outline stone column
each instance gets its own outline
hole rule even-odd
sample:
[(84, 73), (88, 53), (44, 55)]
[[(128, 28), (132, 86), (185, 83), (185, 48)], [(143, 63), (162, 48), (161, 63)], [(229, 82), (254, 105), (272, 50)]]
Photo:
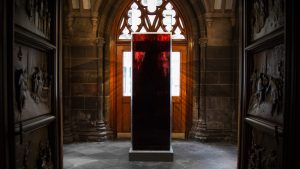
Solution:
[(205, 141), (207, 138), (206, 129), (207, 131), (206, 120), (206, 75), (205, 70), (206, 72), (206, 51), (208, 39), (205, 37), (199, 39), (200, 53), (200, 63), (199, 70), (200, 78), (199, 87), (198, 114), (198, 119), (196, 123), (194, 125), (192, 129), (192, 133), (191, 137), (197, 140), (201, 141)]
[(103, 105), (104, 107), (103, 100), (104, 102), (103, 96), (104, 92), (103, 88), (104, 80), (103, 71), (104, 73), (103, 54), (103, 46), (105, 42), (104, 39), (105, 38), (99, 37), (97, 41), (97, 48), (98, 66), (98, 96), (99, 100), (98, 105), (99, 105), (98, 112), (98, 122), (103, 122), (104, 120), (104, 112)]
[(104, 68), (104, 64), (103, 49), (105, 42), (103, 37), (98, 37), (97, 42), (97, 47), (98, 67), (98, 105), (99, 105), (97, 118), (96, 127), (97, 130), (100, 134), (102, 140), (108, 139), (112, 138), (112, 132), (110, 128), (108, 126), (107, 122), (105, 121), (104, 114), (105, 108), (104, 110), (105, 103), (104, 84), (104, 75), (105, 71)]
[(208, 40), (207, 38), (200, 38), (199, 42), (200, 48), (200, 53), (201, 51), (200, 58), (200, 71), (199, 69), (200, 75), (200, 79), (199, 96), (199, 108), (198, 115), (199, 121), (202, 127), (200, 128), (205, 128), (206, 130), (206, 51)]

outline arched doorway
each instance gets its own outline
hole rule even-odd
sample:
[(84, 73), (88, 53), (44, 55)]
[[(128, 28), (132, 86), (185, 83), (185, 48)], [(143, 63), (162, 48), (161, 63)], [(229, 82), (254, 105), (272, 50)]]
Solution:
[(112, 27), (114, 28), (111, 33), (110, 58), (110, 115), (109, 119), (111, 125), (115, 130), (118, 137), (130, 137), (130, 111), (130, 98), (131, 94), (130, 87), (131, 83), (130, 66), (130, 54), (131, 32), (172, 32), (172, 54), (173, 62), (172, 69), (178, 72), (171, 76), (172, 110), (173, 108), (172, 117), (172, 135), (176, 138), (186, 138), (189, 128), (186, 124), (191, 124), (191, 113), (190, 108), (192, 97), (188, 89), (192, 89), (191, 69), (192, 65), (190, 53), (188, 46), (189, 38), (189, 22), (183, 15), (180, 10), (171, 0), (163, 0), (146, 1), (134, 0), (124, 4), (124, 10), (119, 12), (116, 17)]

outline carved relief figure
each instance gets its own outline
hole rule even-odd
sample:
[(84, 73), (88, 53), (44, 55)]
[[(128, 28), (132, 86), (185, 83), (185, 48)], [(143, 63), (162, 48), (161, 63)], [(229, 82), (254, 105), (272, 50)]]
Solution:
[(39, 68), (35, 66), (34, 71), (32, 75), (32, 95), (31, 95), (33, 99), (34, 99), (36, 103), (39, 103), (41, 98), (41, 92), (43, 85), (43, 81), (42, 74)]
[(262, 166), (262, 159), (264, 148), (254, 143), (253, 142), (250, 150), (249, 153), (248, 165), (248, 169), (263, 169)]
[(27, 83), (25, 75), (26, 72), (25, 67), (22, 61), (23, 59), (22, 49), (20, 46), (18, 51), (17, 58), (17, 59), (15, 63), (15, 85), (16, 101), (18, 110), (21, 116), (23, 108), (25, 103), (27, 87)]
[[(16, 51), (14, 63), (14, 89), (15, 93), (14, 97), (15, 117), (15, 121), (20, 121), (40, 115), (46, 114), (51, 112), (51, 102), (52, 96), (51, 91), (52, 79), (52, 75), (48, 73), (48, 69), (47, 54), (41, 51), (24, 46), (20, 45), (20, 47), (15, 49)], [(24, 50), (27, 50), (27, 55), (24, 56)]]
[(31, 142), (28, 142), (28, 143), (25, 148), (24, 150), (23, 159), (23, 164), (22, 169), (28, 169), (28, 158), (30, 151)]
[(39, 159), (37, 161), (37, 169), (53, 169), (52, 157), (51, 148), (48, 141), (44, 145), (41, 141), (39, 147), (40, 147), (39, 152)]
[[(282, 0), (272, 0), (271, 3), (272, 1), (272, 5), (270, 5), (274, 8), (272, 8), (273, 10), (272, 12), (274, 13), (273, 18), (274, 23), (276, 24), (278, 22), (282, 22), (280, 21), (283, 14), (283, 11), (284, 5)], [(278, 24), (282, 24), (284, 23), (280, 23)], [(279, 25), (275, 25), (273, 26), (277, 26)]]
[(38, 103), (42, 101), (44, 102), (47, 101), (49, 102), (52, 99), (48, 97), (51, 96), (51, 80), (46, 71), (39, 68), (40, 67), (35, 67), (32, 76), (32, 93), (31, 95), (37, 104)]
[[(284, 94), (283, 96), (284, 80), (284, 52), (282, 52), (283, 48), (280, 46), (273, 48), (273, 49), (256, 54), (254, 58), (254, 70), (250, 78), (251, 84), (251, 90), (248, 111), (249, 114), (257, 116), (276, 122), (282, 122), (283, 116), (283, 100)], [(265, 62), (260, 59), (265, 54), (269, 55), (268, 56)], [(259, 69), (263, 67), (266, 69)]]
[(252, 4), (251, 15), (252, 15), (250, 24), (252, 33), (252, 40), (255, 40), (264, 36), (284, 25), (284, 1), (282, 0), (253, 0)]
[(268, 83), (268, 79), (267, 75), (266, 75), (262, 73), (260, 73), (259, 79), (257, 81), (257, 86), (256, 97), (257, 95), (259, 106), (264, 100), (265, 102), (266, 92), (266, 91)]
[(252, 90), (251, 88), (252, 93), (256, 92), (256, 87), (258, 76), (257, 70), (254, 70), (254, 71), (251, 76), (250, 80), (252, 85)]
[(279, 104), (278, 105), (279, 98), (278, 89), (274, 78), (272, 77), (271, 77), (268, 88), (267, 87), (267, 92), (268, 92), (271, 98), (271, 100), (269, 101), (271, 101), (273, 105), (272, 108), (271, 114), (272, 116), (277, 109)]
[(51, 14), (49, 9), (48, 0), (26, 0), (26, 4), (25, 9), (28, 16), (28, 17), (36, 27), (39, 30), (47, 36), (49, 37), (50, 35), (51, 18)]
[(35, 12), (35, 1), (33, 0), (26, 0), (26, 11), (29, 18), (33, 17)]
[(262, 28), (264, 27), (266, 19), (267, 18), (269, 14), (268, 13), (268, 0), (254, 0), (252, 12), (253, 17), (252, 21), (252, 25), (256, 33), (259, 33)]
[(252, 94), (249, 105), (249, 112), (250, 114), (254, 112), (258, 113), (260, 112), (265, 113), (269, 112), (272, 117), (276, 111), (278, 115), (280, 111), (280, 106), (282, 98), (282, 94), (280, 94), (283, 86), (282, 85), (282, 81), (281, 79), (277, 79), (271, 76), (264, 73), (260, 73), (260, 74), (255, 80), (255, 74), (257, 73), (253, 73), (252, 88), (251, 86), (252, 92)]
[[(247, 169), (277, 169), (279, 168), (278, 161), (277, 151), (275, 150), (271, 147), (266, 147), (264, 141), (263, 141), (266, 136), (267, 135), (261, 135), (260, 137), (258, 136), (259, 134), (253, 130), (252, 131), (252, 139), (251, 146), (249, 150), (248, 155)], [(267, 144), (272, 144), (268, 142), (270, 140), (266, 141), (269, 143)]]
[(20, 88), (19, 91), (20, 89), (20, 94), (19, 99), (21, 106), (21, 110), (24, 106), (26, 97), (27, 85), (27, 81), (25, 75), (26, 71), (25, 73), (25, 70), (21, 70), (21, 73), (19, 79), (18, 84)]

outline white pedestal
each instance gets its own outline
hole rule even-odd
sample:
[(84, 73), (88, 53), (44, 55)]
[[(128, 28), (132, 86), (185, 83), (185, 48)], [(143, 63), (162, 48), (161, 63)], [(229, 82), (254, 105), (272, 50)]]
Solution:
[(129, 153), (129, 161), (157, 161), (172, 162), (173, 160), (173, 151), (172, 146), (170, 146), (170, 150), (161, 150), (157, 151), (153, 150), (132, 150), (132, 148), (130, 148)]

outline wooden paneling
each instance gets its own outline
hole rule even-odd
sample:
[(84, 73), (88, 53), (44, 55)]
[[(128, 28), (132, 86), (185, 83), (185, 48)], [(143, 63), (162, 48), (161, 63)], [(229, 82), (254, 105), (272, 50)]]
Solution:
[[(123, 97), (123, 81), (122, 56), (124, 51), (130, 51), (130, 46), (118, 46), (117, 49), (116, 61), (111, 65), (113, 70), (116, 70), (116, 77), (111, 77), (111, 81), (116, 83), (111, 85), (115, 90), (110, 89), (112, 93), (115, 92), (117, 93), (116, 98), (116, 113), (112, 113), (111, 118), (112, 119), (111, 124), (115, 124), (118, 133), (125, 133), (131, 131), (131, 122), (130, 97)], [(172, 96), (172, 132), (177, 133), (186, 133), (186, 124), (188, 123), (187, 116), (188, 115), (187, 106), (188, 100), (186, 90), (187, 92), (187, 54), (186, 47), (178, 45), (173, 45), (173, 52), (180, 52), (181, 56), (180, 55), (181, 60), (180, 67), (181, 71), (180, 84), (180, 96)], [(111, 108), (115, 109), (112, 105)], [(115, 105), (113, 101), (111, 103)]]
[(130, 97), (125, 96), (124, 98), (123, 93), (123, 52), (128, 51), (130, 51), (130, 46), (123, 46), (117, 48), (117, 63), (116, 61), (117, 69), (116, 67), (117, 72), (116, 85), (116, 90), (117, 96), (116, 98), (117, 104), (115, 105), (117, 109), (117, 114), (116, 112), (117, 120), (117, 133), (129, 133), (131, 130), (131, 114)]
[[(47, 127), (42, 127), (42, 128), (32, 131), (24, 133), (23, 143), (21, 144), (16, 144), (16, 168), (20, 168), (24, 167), (31, 168), (37, 168), (41, 166), (43, 162), (43, 158), (47, 158), (50, 160), (44, 164), (48, 166), (49, 167), (54, 167), (53, 160), (54, 160), (53, 155), (55, 154), (53, 149), (50, 147), (53, 147), (49, 141), (49, 134), (50, 134)], [(19, 137), (17, 137), (15, 141), (20, 142)]]
[(300, 113), (299, 115), (300, 109), (299, 100), (300, 92), (299, 88), (300, 84), (300, 58), (299, 60), (300, 52), (299, 47), (300, 31), (299, 33), (300, 28), (300, 24), (298, 16), (299, 14), (300, 5), (299, 1), (286, 1), (286, 27), (285, 25), (286, 31), (286, 55), (292, 57), (287, 60), (287, 66), (291, 69), (290, 73), (291, 73), (290, 79), (292, 83), (288, 84), (288, 91), (291, 93), (288, 93), (286, 98), (288, 102), (286, 106), (290, 112), (285, 114), (285, 133), (286, 139), (285, 137), (284, 162), (284, 168), (300, 168), (300, 158), (299, 154), (300, 150), (300, 134), (299, 129)]
[(10, 168), (42, 168), (42, 166), (52, 168), (61, 168), (60, 163), (60, 133), (58, 129), (60, 124), (60, 119), (58, 105), (58, 90), (59, 60), (58, 56), (59, 52), (59, 10), (60, 5), (58, 1), (44, 0), (37, 1), (33, 0), (13, 0), (14, 8), (9, 15), (14, 16), (13, 20), (14, 26), (12, 30), (14, 34), (14, 39), (12, 39), (12, 55), (10, 56), (12, 61), (8, 66), (12, 73), (8, 75), (12, 77), (9, 81), (14, 85), (7, 87), (12, 89), (7, 91), (11, 97), (7, 98), (11, 103), (11, 111), (14, 121), (8, 121), (8, 123), (14, 124), (14, 148), (15, 156), (11, 158), (15, 166)]
[(122, 118), (122, 123), (121, 121), (122, 127), (122, 132), (130, 132), (131, 130), (131, 102), (130, 97), (123, 97), (122, 106), (123, 104), (122, 116), (121, 114)]
[(272, 169), (279, 169), (283, 168), (283, 157), (284, 125), (283, 123), (285, 114), (289, 113), (286, 107), (287, 102), (286, 97), (287, 85), (289, 81), (287, 72), (291, 70), (286, 66), (290, 56), (286, 55), (285, 42), (285, 32), (283, 28), (285, 21), (284, 6), (285, 0), (251, 0), (249, 1), (243, 1), (243, 10), (244, 14), (242, 18), (244, 22), (243, 25), (243, 50), (242, 65), (242, 76), (243, 82), (242, 91), (241, 110), (242, 114), (241, 119), (241, 145), (240, 150), (241, 152), (239, 168), (244, 169), (244, 168), (253, 169), (257, 168)]

